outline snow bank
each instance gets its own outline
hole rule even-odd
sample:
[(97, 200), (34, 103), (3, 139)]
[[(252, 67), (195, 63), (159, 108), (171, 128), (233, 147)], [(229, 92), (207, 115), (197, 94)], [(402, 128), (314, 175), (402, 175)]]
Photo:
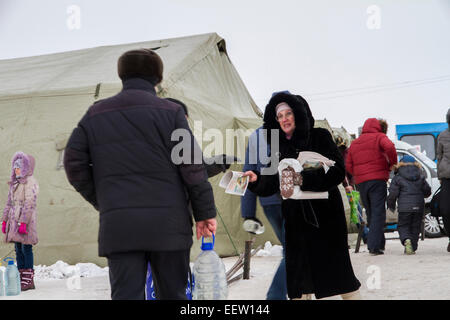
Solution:
[(35, 278), (40, 280), (55, 279), (66, 279), (70, 278), (74, 276), (85, 277), (90, 277), (109, 276), (109, 267), (102, 268), (92, 263), (79, 263), (74, 266), (59, 260), (54, 264), (50, 266), (45, 266), (39, 265), (34, 267), (35, 271)]
[(282, 256), (283, 254), (283, 250), (282, 246), (278, 245), (272, 245), (270, 241), (267, 241), (264, 246), (264, 249), (259, 250), (256, 254), (256, 256)]

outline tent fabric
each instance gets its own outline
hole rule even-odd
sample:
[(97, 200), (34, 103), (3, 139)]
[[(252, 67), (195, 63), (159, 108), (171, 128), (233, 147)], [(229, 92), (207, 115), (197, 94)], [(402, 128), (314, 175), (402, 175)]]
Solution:
[[(38, 212), (37, 225), (39, 242), (35, 247), (35, 264), (51, 265), (59, 259), (71, 264), (82, 262), (92, 262), (104, 267), (107, 263), (106, 259), (98, 257), (98, 228), (99, 214), (73, 188), (68, 182), (62, 164), (63, 153), (68, 137), (88, 108), (97, 100), (114, 95), (122, 89), (121, 82), (117, 74), (117, 60), (124, 51), (140, 48), (152, 48), (160, 55), (164, 63), (163, 82), (156, 88), (158, 96), (177, 98), (189, 107), (190, 125), (206, 156), (224, 153), (238, 155), (243, 164), (248, 136), (258, 127), (262, 125), (262, 114), (249, 93), (227, 54), (225, 40), (215, 33), (210, 33), (186, 37), (99, 47), (53, 54), (6, 60), (0, 60), (0, 136), (3, 146), (0, 156), (0, 182), (0, 204), (5, 205), (8, 189), (6, 182), (9, 177), (11, 156), (19, 150), (34, 156), (36, 160), (35, 176), (40, 186), (37, 208)], [(240, 209), (240, 196), (226, 194), (218, 185), (222, 174), (210, 179), (214, 192), (216, 205), (219, 213), (215, 249), (220, 256), (228, 256), (243, 252), (246, 240), (252, 239), (251, 235), (243, 230)], [(271, 227), (267, 227), (265, 233), (256, 237), (254, 247), (269, 241), (275, 244), (279, 243)], [(201, 242), (195, 239), (191, 252), (192, 261), (200, 252)], [(0, 257), (13, 251), (13, 245), (0, 243)], [(256, 215), (266, 226), (270, 226), (258, 202)], [(224, 150), (215, 150), (213, 142), (221, 138)], [(230, 170), (242, 171), (242, 164), (233, 164)], [(347, 203), (346, 211), (350, 211)]]
[[(19, 150), (33, 155), (36, 159), (35, 175), (41, 190), (38, 200), (38, 211), (37, 226), (39, 242), (35, 247), (35, 264), (52, 264), (58, 260), (73, 264), (80, 262), (91, 262), (106, 266), (106, 259), (98, 257), (98, 225), (99, 215), (68, 183), (62, 165), (62, 155), (68, 137), (86, 111), (96, 100), (111, 96), (121, 90), (121, 83), (116, 71), (118, 57), (127, 50), (139, 48), (153, 48), (162, 57), (164, 64), (164, 80), (157, 88), (158, 96), (180, 99), (189, 107), (191, 128), (204, 149), (212, 154), (221, 153), (236, 154), (243, 162), (248, 135), (262, 124), (261, 114), (229, 58), (226, 51), (225, 40), (214, 33), (193, 36), (145, 42), (99, 47), (60, 53), (0, 61), (0, 108), (2, 116), (0, 120), (0, 135), (3, 146), (0, 161), (0, 185), (0, 203), (5, 205), (7, 196), (7, 185), (11, 156)], [(242, 252), (249, 234), (242, 229), (242, 219), (240, 213), (240, 197), (226, 194), (218, 186), (222, 174), (210, 179), (214, 190), (216, 205), (219, 211), (215, 250), (223, 257)], [(272, 230), (268, 227), (265, 233), (257, 237), (255, 245), (262, 244), (266, 241), (278, 242)], [(215, 150), (211, 144), (213, 134), (221, 131), (225, 150)], [(195, 239), (190, 258), (195, 258), (200, 251), (201, 242)], [(14, 248), (2, 242), (0, 246), (0, 256), (5, 255)], [(258, 204), (257, 216), (266, 224), (270, 225)], [(231, 170), (242, 170), (242, 164), (231, 165)], [(236, 129), (230, 135), (226, 140), (227, 129)], [(226, 146), (227, 140), (236, 143)]]

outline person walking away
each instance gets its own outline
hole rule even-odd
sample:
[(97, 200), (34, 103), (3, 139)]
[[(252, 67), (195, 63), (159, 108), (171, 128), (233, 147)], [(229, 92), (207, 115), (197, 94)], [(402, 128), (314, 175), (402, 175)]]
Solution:
[(394, 212), (396, 207), (396, 202), (398, 202), (398, 230), (401, 242), (405, 249), (405, 254), (412, 255), (417, 251), (420, 231), (424, 213), (425, 204), (424, 199), (431, 195), (431, 188), (425, 178), (421, 165), (410, 155), (405, 155), (395, 167), (395, 175), (391, 182), (389, 189), (389, 194), (387, 200), (388, 208)]
[(398, 162), (395, 146), (392, 142), (386, 135), (388, 126), (386, 121), (382, 119), (370, 118), (365, 121), (363, 126), (361, 135), (352, 142), (348, 150), (345, 166), (347, 171), (353, 176), (357, 189), (360, 193), (362, 203), (366, 210), (367, 220), (369, 230), (367, 238), (367, 245), (371, 255), (379, 255), (384, 253), (385, 243), (384, 229), (386, 220), (386, 211), (387, 183), (391, 168)]
[[(203, 162), (204, 166), (205, 166), (208, 178), (210, 178), (227, 171), (230, 167), (231, 164), (238, 160), (236, 156), (228, 156), (224, 154), (221, 154), (210, 158), (204, 157)], [(185, 114), (186, 119), (189, 120), (189, 113), (186, 104), (179, 100), (174, 98), (165, 98), (165, 99), (181, 106)], [(149, 263), (148, 272), (147, 270), (148, 277), (146, 283), (154, 278), (151, 273), (151, 268)], [(189, 210), (192, 214), (192, 205), (189, 200)], [(188, 276), (190, 280), (191, 285), (193, 283), (190, 271)], [(147, 300), (150, 300), (148, 296), (147, 295)]]
[[(266, 297), (267, 300), (287, 300), (286, 270), (285, 263), (285, 249), (284, 242), (285, 238), (284, 225), (284, 220), (281, 208), (281, 197), (279, 193), (266, 197), (259, 197), (259, 201), (266, 217), (270, 223), (275, 233), (283, 248), (283, 256), (273, 278), (272, 282), (268, 290)], [(270, 155), (270, 149), (263, 135), (262, 126), (250, 135), (248, 144), (246, 150), (245, 163), (242, 171), (254, 170), (260, 172), (264, 166), (261, 162), (260, 155), (261, 151), (269, 157)], [(241, 214), (244, 219), (244, 229), (248, 232), (257, 234), (264, 230), (262, 222), (256, 218), (256, 209), (257, 195), (248, 189), (245, 194), (241, 199)]]
[[(113, 300), (124, 299), (145, 300), (145, 287), (148, 261), (151, 265), (156, 295), (159, 299), (185, 300), (192, 238), (192, 217), (188, 207), (188, 198), (192, 205), (197, 238), (212, 236), (216, 229), (216, 213), (213, 194), (203, 163), (192, 157), (202, 154), (190, 130), (183, 110), (178, 104), (157, 97), (155, 87), (163, 80), (163, 62), (155, 52), (149, 49), (138, 49), (125, 52), (118, 60), (118, 74), (124, 87), (117, 95), (97, 102), (91, 106), (73, 131), (66, 146), (64, 165), (69, 182), (99, 213), (99, 256), (107, 257), (110, 274), (111, 296)], [(172, 141), (172, 132), (183, 133), (181, 149), (178, 141)]]
[[(442, 217), (445, 229), (449, 238), (449, 242), (447, 246), (447, 252), (450, 252), (450, 132), (448, 128), (439, 134), (437, 141), (437, 165), (438, 177), (441, 183), (440, 209), (440, 213)], [(450, 127), (450, 109), (449, 107), (446, 117), (446, 122)]]
[(21, 291), (26, 291), (31, 289), (35, 289), (34, 278), (34, 264), (33, 245), (38, 244), (38, 239), (36, 227), (37, 211), (37, 197), (39, 193), (39, 186), (37, 180), (33, 175), (35, 166), (35, 160), (33, 156), (20, 151), (17, 151), (12, 158), (12, 169), (10, 179), (8, 183), (9, 187), (7, 202), (3, 212), (2, 223), (2, 231), (5, 235), (5, 243), (15, 243), (15, 249), (17, 265), (20, 274), (21, 286)]

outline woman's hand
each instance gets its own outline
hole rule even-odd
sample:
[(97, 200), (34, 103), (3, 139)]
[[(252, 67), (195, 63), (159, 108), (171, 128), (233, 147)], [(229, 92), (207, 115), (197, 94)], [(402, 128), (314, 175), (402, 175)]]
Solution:
[(258, 181), (257, 180), (257, 175), (252, 171), (247, 171), (242, 175), (243, 177), (247, 176), (249, 177), (249, 181), (250, 183)]

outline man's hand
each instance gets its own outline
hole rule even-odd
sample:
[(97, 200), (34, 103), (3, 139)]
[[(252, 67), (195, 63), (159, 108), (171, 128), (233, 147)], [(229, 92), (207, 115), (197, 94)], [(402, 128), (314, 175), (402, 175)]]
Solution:
[(247, 171), (241, 176), (246, 177), (244, 176), (249, 176), (249, 182), (256, 182), (257, 180), (257, 175), (252, 171)]
[(196, 230), (197, 240), (199, 240), (202, 236), (205, 237), (211, 237), (213, 233), (215, 234), (217, 226), (217, 223), (215, 218), (205, 220), (196, 222)]
[(345, 186), (345, 190), (347, 193), (351, 193), (353, 191), (353, 187), (351, 186), (347, 186), (346, 188)]

